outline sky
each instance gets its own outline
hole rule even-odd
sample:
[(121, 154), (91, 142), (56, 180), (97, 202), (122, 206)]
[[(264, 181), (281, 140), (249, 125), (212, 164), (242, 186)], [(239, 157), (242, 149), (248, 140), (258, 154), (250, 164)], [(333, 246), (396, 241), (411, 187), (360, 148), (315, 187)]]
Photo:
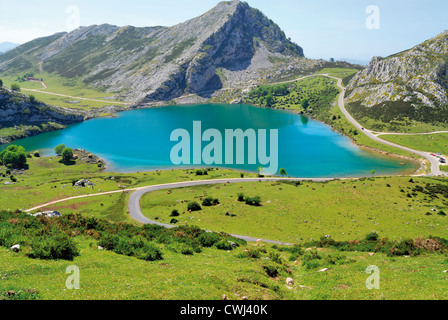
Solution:
[[(246, 0), (250, 5), (258, 9), (279, 25), (292, 40), (304, 49), (305, 56), (309, 58), (338, 59), (344, 58), (368, 62), (373, 56), (385, 56), (408, 49), (448, 29), (448, 0), (264, 0)], [(171, 26), (200, 15), (214, 7), (220, 1), (214, 0), (96, 0), (22, 0), (18, 1), (0, 0), (0, 43), (5, 42), (24, 43), (33, 39), (63, 31), (70, 31), (79, 26), (107, 23), (120, 26), (131, 25), (139, 27), (160, 25)]]

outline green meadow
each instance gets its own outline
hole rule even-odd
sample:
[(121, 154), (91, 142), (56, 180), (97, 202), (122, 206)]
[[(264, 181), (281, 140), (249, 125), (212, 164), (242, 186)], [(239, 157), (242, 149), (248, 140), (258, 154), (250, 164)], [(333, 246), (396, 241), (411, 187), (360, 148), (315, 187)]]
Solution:
[[(254, 299), (445, 299), (447, 291), (446, 287), (448, 260), (444, 247), (435, 251), (393, 255), (387, 250), (369, 252), (361, 250), (342, 251), (336, 247), (327, 247), (308, 242), (327, 236), (337, 240), (359, 241), (372, 231), (391, 241), (421, 237), (445, 237), (447, 230), (447, 218), (440, 213), (447, 212), (446, 179), (416, 178), (411, 183), (409, 177), (375, 177), (343, 181), (337, 180), (326, 183), (247, 183), (178, 189), (147, 194), (142, 200), (143, 209), (148, 216), (161, 222), (170, 222), (173, 209), (179, 210), (178, 225), (197, 226), (219, 232), (240, 234), (274, 240), (299, 243), (301, 247), (281, 247), (251, 243), (223, 250), (216, 247), (203, 247), (198, 252), (182, 254), (170, 245), (156, 242), (163, 255), (163, 260), (146, 261), (109, 250), (99, 250), (98, 230), (66, 231), (79, 250), (79, 255), (72, 260), (30, 258), (28, 247), (17, 253), (11, 251), (8, 244), (0, 240), (0, 299), (221, 299), (224, 293), (231, 300)], [(106, 172), (94, 165), (78, 162), (70, 167), (60, 163), (57, 157), (28, 158), (29, 169), (21, 174), (14, 174), (18, 182), (12, 185), (3, 184), (9, 179), (3, 166), (0, 170), (0, 207), (5, 210), (27, 209), (33, 206), (68, 197), (186, 180), (240, 177), (240, 173), (228, 170), (210, 170), (207, 176), (196, 176), (194, 169), (125, 174)], [(139, 229), (139, 224), (129, 218), (127, 211), (128, 191), (114, 194), (85, 198), (55, 204), (43, 209), (58, 210), (65, 216), (76, 214), (125, 227), (128, 223)], [(379, 266), (381, 273), (381, 290), (368, 290), (365, 285), (367, 277), (366, 268), (371, 265)], [(80, 290), (70, 290), (65, 287), (67, 277), (66, 268), (73, 265), (80, 269)], [(188, 201), (200, 202), (207, 196), (219, 199), (220, 204), (191, 213), (186, 210)], [(239, 192), (249, 197), (260, 196), (262, 206), (256, 207), (237, 201)], [(78, 188), (71, 185), (73, 181), (82, 178), (95, 182), (95, 187)], [(12, 228), (20, 220), (8, 219), (4, 222)], [(294, 285), (286, 285), (286, 278), (293, 278)], [(181, 242), (183, 234), (176, 233)]]
[(389, 141), (412, 148), (418, 150), (427, 151), (425, 152), (441, 153), (448, 156), (448, 133), (436, 133), (438, 134), (416, 135), (381, 135), (380, 137), (385, 140)]
[[(30, 81), (20, 82), (16, 81), (19, 76), (0, 75), (0, 79), (2, 79), (5, 86), (9, 87), (12, 84), (19, 84), (21, 91), (25, 94), (35, 96), (38, 100), (48, 104), (62, 107), (83, 109), (88, 110), (112, 105), (121, 106), (125, 105), (123, 102), (112, 99), (113, 93), (108, 93), (95, 90), (83, 83), (80, 79), (74, 78), (64, 78), (54, 74), (44, 73), (39, 74), (35, 74), (35, 78), (44, 80), (46, 88), (39, 82)], [(59, 96), (60, 95), (70, 96), (69, 97)], [(38, 90), (39, 92), (33, 91)]]
[[(372, 231), (393, 239), (422, 236), (445, 236), (448, 230), (448, 218), (437, 214), (440, 211), (448, 212), (448, 199), (439, 195), (435, 199), (426, 193), (415, 190), (430, 184), (440, 184), (444, 189), (448, 187), (448, 179), (422, 178), (415, 179), (414, 183), (409, 182), (409, 177), (383, 177), (344, 181), (333, 181), (326, 183), (305, 182), (301, 184), (276, 182), (230, 184), (210, 187), (205, 186), (179, 189), (174, 190), (170, 193), (159, 191), (147, 194), (142, 199), (142, 209), (148, 218), (169, 224), (171, 212), (176, 209), (180, 214), (176, 219), (180, 225), (193, 224), (212, 231), (225, 231), (230, 233), (293, 243), (298, 243), (328, 235), (339, 240), (357, 240)], [(189, 202), (195, 201), (201, 204), (205, 198), (210, 197), (219, 199), (220, 204), (213, 206), (202, 206), (202, 210), (188, 213), (187, 206)], [(259, 196), (263, 202), (261, 206), (252, 206), (238, 200), (239, 193), (249, 196)]]

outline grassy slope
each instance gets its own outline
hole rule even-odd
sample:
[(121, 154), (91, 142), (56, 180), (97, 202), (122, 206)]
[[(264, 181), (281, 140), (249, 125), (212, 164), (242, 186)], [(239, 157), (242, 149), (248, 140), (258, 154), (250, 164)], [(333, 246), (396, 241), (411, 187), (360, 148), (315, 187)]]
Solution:
[(438, 133), (440, 134), (420, 135), (385, 135), (379, 136), (383, 139), (402, 145), (415, 149), (430, 152), (441, 153), (448, 156), (448, 133)]
[[(33, 95), (39, 100), (51, 105), (55, 105), (68, 108), (78, 108), (90, 110), (90, 109), (113, 105), (122, 106), (120, 102), (106, 98), (111, 96), (111, 93), (104, 93), (93, 89), (86, 85), (76, 78), (69, 79), (53, 74), (43, 73), (41, 74), (35, 74), (34, 78), (43, 78), (47, 88), (45, 88), (38, 82), (30, 82), (30, 81), (18, 83), (22, 89), (22, 92), (29, 95)], [(61, 94), (76, 97), (97, 100), (103, 100), (104, 102), (85, 100), (78, 100), (71, 98), (36, 92), (25, 90), (30, 89), (52, 93)], [(5, 86), (9, 86), (14, 83), (17, 83), (17, 77), (15, 76), (0, 75), (0, 79), (2, 79)], [(66, 101), (81, 101), (78, 103), (69, 103)]]
[[(344, 254), (353, 259), (353, 263), (341, 265), (321, 265), (331, 268), (328, 272), (322, 273), (302, 267), (300, 258), (297, 262), (286, 262), (291, 273), (282, 272), (277, 278), (269, 278), (262, 268), (272, 247), (266, 246), (267, 253), (259, 259), (241, 259), (237, 255), (254, 244), (230, 252), (208, 249), (190, 257), (164, 250), (164, 261), (148, 262), (96, 249), (95, 239), (79, 236), (75, 239), (81, 249), (81, 255), (73, 261), (50, 261), (34, 260), (0, 247), (0, 270), (7, 275), (0, 285), (0, 290), (36, 289), (42, 299), (219, 299), (224, 293), (231, 299), (239, 299), (243, 296), (253, 299), (440, 299), (445, 298), (447, 258), (440, 254), (428, 254), (409, 258), (401, 257), (391, 258), (379, 253), (371, 257), (366, 253), (349, 252)], [(234, 185), (176, 190), (170, 195), (163, 192), (153, 193), (144, 199), (144, 203), (157, 204), (151, 208), (151, 217), (157, 209), (161, 219), (167, 219), (177, 199), (188, 200), (206, 193), (220, 198), (222, 205), (193, 214), (196, 218), (188, 223), (230, 231), (239, 231), (271, 238), (290, 240), (330, 234), (338, 239), (363, 237), (367, 231), (375, 230), (391, 238), (405, 236), (446, 234), (446, 218), (437, 215), (425, 216), (424, 213), (435, 205), (445, 209), (441, 199), (426, 203), (421, 195), (409, 200), (399, 189), (400, 185), (408, 192), (409, 178), (376, 178), (343, 184), (337, 181), (323, 185), (308, 183), (297, 187), (285, 184), (262, 183)], [(205, 177), (187, 176), (184, 170), (133, 174), (101, 173), (96, 166), (84, 164), (66, 167), (52, 158), (30, 159), (30, 170), (22, 177), (25, 181), (12, 186), (0, 185), (2, 194), (0, 206), (14, 208), (67, 196), (116, 189), (121, 185), (137, 186)], [(118, 195), (75, 201), (76, 206), (55, 207), (65, 213), (79, 213), (119, 221), (129, 221), (126, 213), (127, 195)], [(381, 271), (381, 290), (369, 290), (365, 289), (366, 269), (370, 265), (378, 265)], [(65, 267), (75, 265), (81, 269), (81, 290), (65, 290), (66, 276)], [(262, 195), (264, 206), (257, 208), (234, 202), (236, 194), (241, 191), (249, 195)], [(60, 187), (73, 178), (89, 177), (97, 184), (95, 190)], [(209, 177), (240, 176), (229, 171), (220, 170), (211, 172)], [(288, 275), (296, 281), (292, 289), (285, 288), (285, 279)], [(334, 249), (324, 249), (321, 254), (335, 253)], [(436, 180), (418, 178), (420, 184)], [(227, 211), (234, 213), (236, 217), (224, 216)], [(185, 204), (178, 204), (180, 211), (184, 211)], [(287, 261), (289, 254), (282, 253), (283, 259)], [(371, 222), (372, 214), (379, 225)], [(309, 223), (293, 224), (307, 219)], [(116, 180), (102, 178), (115, 176)], [(59, 179), (63, 171), (65, 180)], [(189, 214), (180, 217), (184, 221)], [(411, 222), (406, 229), (405, 221)], [(409, 204), (416, 210), (410, 211)], [(348, 234), (342, 235), (344, 229)]]
[[(143, 211), (150, 218), (169, 223), (171, 210), (176, 209), (180, 212), (179, 223), (194, 224), (206, 229), (217, 231), (223, 231), (274, 240), (297, 243), (327, 235), (340, 240), (352, 240), (361, 238), (369, 232), (376, 231), (384, 236), (392, 238), (401, 238), (423, 236), (443, 236), (447, 231), (448, 218), (434, 214), (430, 216), (424, 215), (432, 208), (438, 208), (448, 212), (448, 200), (443, 198), (431, 200), (421, 193), (411, 198), (406, 196), (416, 186), (439, 181), (427, 178), (418, 178), (415, 184), (409, 183), (409, 178), (401, 177), (390, 177), (351, 181), (347, 182), (335, 181), (324, 184), (307, 182), (300, 186), (283, 183), (254, 183), (221, 185), (217, 187), (197, 187), (173, 190), (172, 194), (160, 191), (145, 195), (142, 201)], [(176, 201), (195, 201), (202, 203), (201, 199), (210, 196), (220, 199), (221, 205), (210, 207), (203, 207), (201, 211), (189, 213), (186, 209), (186, 204)], [(253, 207), (237, 201), (237, 194), (241, 192), (248, 196), (259, 195), (262, 199), (263, 207)]]
[[(206, 249), (201, 253), (189, 256), (164, 251), (164, 261), (148, 262), (102, 250), (98, 250), (90, 246), (93, 241), (78, 236), (76, 240), (81, 250), (81, 255), (73, 261), (54, 261), (34, 260), (0, 247), (0, 270), (7, 275), (0, 285), (0, 291), (10, 290), (31, 289), (38, 291), (41, 299), (83, 300), (88, 299), (150, 299), (163, 300), (174, 299), (187, 300), (194, 299), (219, 300), (224, 293), (232, 300), (240, 300), (244, 296), (251, 300), (262, 299), (445, 299), (447, 274), (442, 272), (448, 268), (447, 257), (439, 253), (427, 254), (416, 257), (398, 257), (392, 258), (380, 253), (370, 256), (366, 253), (349, 252), (344, 254), (355, 262), (342, 265), (323, 264), (331, 269), (326, 272), (316, 272), (320, 269), (307, 269), (301, 266), (301, 261), (286, 263), (291, 273), (282, 272), (277, 278), (269, 278), (262, 269), (268, 254), (264, 254), (258, 259), (239, 258), (238, 254), (254, 245), (249, 245), (230, 252), (213, 249)], [(380, 290), (368, 290), (365, 285), (368, 275), (365, 270), (369, 265), (377, 265), (380, 269), (381, 283)], [(66, 290), (65, 283), (67, 278), (66, 267), (76, 265), (80, 271), (80, 290)], [(289, 290), (285, 284), (286, 276), (294, 279), (295, 284)], [(325, 255), (336, 252), (326, 248), (319, 253)], [(263, 248), (268, 253), (274, 251), (269, 245)], [(282, 259), (287, 260), (288, 254), (282, 253)]]
[[(183, 170), (125, 174), (119, 173), (103, 172), (95, 165), (84, 164), (78, 161), (76, 165), (68, 166), (59, 163), (60, 158), (54, 157), (28, 159), (29, 169), (22, 174), (16, 176), (18, 183), (13, 185), (4, 185), (4, 181), (9, 181), (9, 176), (0, 177), (0, 208), (15, 210), (16, 209), (26, 209), (37, 205), (67, 197), (131, 188), (180, 181), (209, 179), (214, 178), (235, 178), (241, 176), (237, 172), (223, 169), (210, 171), (208, 176), (197, 176), (188, 170)], [(84, 199), (80, 202), (91, 205), (91, 210), (103, 209), (105, 215), (109, 215), (109, 209), (114, 205), (108, 201), (104, 201), (105, 207), (99, 207), (100, 200)], [(93, 187), (79, 188), (72, 186), (72, 181), (81, 179), (89, 179), (97, 185)], [(5, 174), (6, 168), (0, 166), (0, 174)], [(120, 195), (112, 195), (111, 199), (118, 199)], [(79, 208), (73, 207), (70, 212), (76, 212)], [(103, 200), (107, 200), (108, 196), (104, 196)], [(68, 206), (64, 202), (63, 206)]]

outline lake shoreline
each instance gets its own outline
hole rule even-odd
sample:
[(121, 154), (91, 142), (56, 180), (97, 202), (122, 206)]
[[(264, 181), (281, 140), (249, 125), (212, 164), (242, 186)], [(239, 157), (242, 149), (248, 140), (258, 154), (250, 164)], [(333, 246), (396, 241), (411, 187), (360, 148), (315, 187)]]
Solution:
[[(368, 147), (357, 144), (352, 138), (336, 130), (330, 125), (311, 116), (304, 115), (292, 110), (286, 110), (275, 108), (270, 108), (257, 106), (246, 104), (238, 104), (236, 106), (241, 106), (247, 115), (251, 107), (259, 109), (282, 111), (289, 115), (290, 118), (303, 117), (315, 121), (323, 125), (341, 137), (348, 138), (352, 145), (362, 150), (363, 150), (386, 156), (390, 159), (404, 159), (417, 165), (417, 160), (413, 158), (389, 153), (381, 150)], [(104, 170), (108, 172), (121, 172), (125, 173), (130, 172), (153, 172), (159, 170), (167, 170), (180, 169), (176, 166), (171, 166), (151, 167), (152, 165), (148, 164), (146, 168), (127, 169), (125, 164), (124, 169), (119, 169), (120, 165), (116, 166), (112, 165), (115, 161), (109, 161), (108, 157), (103, 154), (102, 158), (104, 162)], [(368, 176), (368, 174), (360, 174), (347, 172), (335, 170), (340, 173), (335, 175), (330, 173), (327, 175), (324, 170), (323, 175), (319, 174), (320, 169), (310, 170), (309, 177), (315, 176), (312, 171), (315, 171), (318, 176), (329, 178), (334, 178), (350, 176), (351, 177), (356, 178)], [(123, 110), (118, 113), (123, 114), (128, 112), (126, 111), (133, 111), (149, 109), (164, 109), (168, 107), (179, 107), (181, 110), (183, 107), (194, 106), (202, 106), (205, 104), (184, 104), (168, 105), (162, 105), (142, 106), (128, 110)], [(387, 172), (387, 170), (393, 171), (393, 168), (387, 169), (383, 172), (378, 172), (379, 174), (390, 175), (396, 175), (400, 176), (405, 175), (416, 175), (425, 165), (419, 161), (419, 168), (415, 169), (402, 170), (398, 169), (391, 173)], [(247, 169), (230, 167), (226, 167), (219, 165), (220, 168), (226, 168), (236, 170), (243, 173), (256, 173), (256, 171), (252, 169)], [(194, 167), (189, 165), (182, 168), (192, 170), (202, 168), (214, 167), (214, 165), (210, 166), (203, 166)], [(120, 118), (119, 114), (115, 114), (86, 120), (91, 120), (103, 118)], [(79, 149), (92, 149), (82, 144), (75, 145), (73, 146)], [(296, 172), (291, 174), (292, 177), (306, 177), (309, 175), (303, 175)], [(221, 103), (214, 103), (209, 105), (233, 106), (233, 105)], [(323, 161), (323, 165), (325, 166), (327, 162)], [(289, 167), (295, 167), (295, 165), (291, 165)], [(83, 121), (80, 123), (84, 123), (88, 121)], [(355, 168), (352, 172), (356, 172)], [(362, 171), (362, 169), (358, 169), (358, 171)], [(30, 150), (35, 148), (31, 147)], [(313, 152), (311, 149), (309, 152)], [(306, 160), (306, 155), (304, 159)]]

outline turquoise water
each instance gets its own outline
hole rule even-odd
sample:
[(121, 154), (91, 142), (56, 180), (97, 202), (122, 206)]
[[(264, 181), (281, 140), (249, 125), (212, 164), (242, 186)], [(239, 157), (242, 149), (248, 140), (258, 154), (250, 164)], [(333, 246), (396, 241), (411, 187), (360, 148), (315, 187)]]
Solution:
[[(40, 150), (43, 155), (51, 155), (55, 146), (62, 143), (72, 148), (82, 148), (100, 156), (107, 161), (107, 171), (128, 172), (175, 168), (170, 159), (171, 148), (178, 142), (170, 142), (170, 136), (173, 130), (181, 128), (192, 132), (193, 121), (202, 121), (202, 131), (211, 128), (218, 129), (224, 137), (225, 129), (269, 129), (278, 129), (279, 138), (278, 167), (285, 168), (291, 177), (342, 177), (371, 176), (371, 170), (376, 170), (376, 175), (404, 173), (417, 168), (417, 163), (385, 156), (358, 148), (346, 137), (332, 131), (331, 128), (317, 121), (286, 111), (258, 108), (247, 105), (209, 105), (170, 106), (119, 113), (117, 118), (105, 118), (95, 119), (71, 125), (64, 130), (51, 132), (13, 142), (23, 146), (28, 150)], [(224, 165), (213, 165), (211, 166), (235, 168), (246, 171), (256, 171), (259, 165)], [(203, 142), (203, 148), (209, 142)], [(198, 167), (196, 164), (186, 167)]]

